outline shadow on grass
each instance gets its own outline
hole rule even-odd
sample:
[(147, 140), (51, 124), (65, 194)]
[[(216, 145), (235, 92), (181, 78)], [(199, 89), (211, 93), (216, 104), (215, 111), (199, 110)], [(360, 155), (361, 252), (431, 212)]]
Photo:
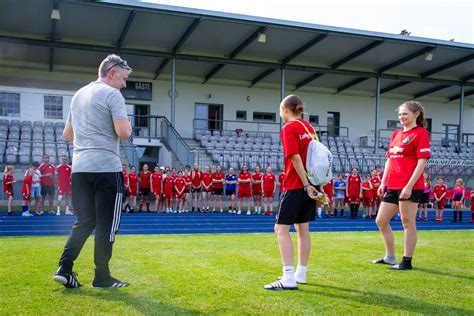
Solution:
[(147, 296), (135, 296), (131, 293), (125, 292), (124, 289), (99, 289), (89, 288), (76, 289), (63, 289), (63, 294), (67, 295), (86, 296), (91, 297), (109, 302), (117, 302), (117, 305), (127, 305), (138, 312), (147, 315), (151, 314), (170, 315), (196, 315), (201, 313), (195, 310), (188, 309), (169, 304), (162, 303)]
[(474, 281), (474, 277), (472, 277), (465, 275), (461, 275), (443, 272), (443, 271), (428, 269), (415, 267), (416, 271), (418, 271), (426, 273), (440, 275), (444, 276), (453, 277), (457, 278), (466, 279), (470, 281)]
[(382, 306), (399, 311), (420, 313), (427, 314), (452, 314), (456, 315), (465, 314), (473, 315), (473, 310), (454, 307), (438, 304), (434, 304), (417, 299), (413, 299), (396, 295), (372, 292), (319, 284), (308, 284), (307, 286), (311, 288), (320, 288), (321, 290), (300, 289), (306, 292), (337, 299), (348, 300), (367, 305)]

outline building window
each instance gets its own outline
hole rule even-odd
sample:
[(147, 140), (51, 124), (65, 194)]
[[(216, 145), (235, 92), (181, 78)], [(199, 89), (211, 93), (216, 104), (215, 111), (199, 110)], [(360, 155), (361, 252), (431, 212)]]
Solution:
[(236, 113), (236, 120), (247, 120), (247, 111), (241, 111), (237, 110)]
[(10, 93), (0, 92), (0, 116), (16, 117), (20, 117), (20, 94), (18, 93)]
[(319, 123), (319, 115), (309, 115), (309, 123), (312, 124), (318, 125)]
[(44, 118), (47, 119), (63, 119), (63, 97), (61, 96), (44, 96)]
[(400, 123), (398, 122), (400, 121), (394, 120), (387, 120), (387, 129), (392, 130), (396, 130), (394, 129), (400, 128), (402, 127)]
[(276, 120), (276, 115), (275, 113), (263, 112), (253, 112), (253, 120), (256, 121), (268, 121), (275, 122)]

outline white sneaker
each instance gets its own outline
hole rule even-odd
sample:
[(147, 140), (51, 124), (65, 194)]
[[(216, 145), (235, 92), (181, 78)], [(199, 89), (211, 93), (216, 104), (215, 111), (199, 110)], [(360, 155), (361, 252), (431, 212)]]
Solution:
[(220, 213), (223, 213), (223, 209), (222, 210), (221, 208)]
[(241, 211), (239, 210), (237, 213), (237, 215), (241, 215)]
[(22, 211), (22, 216), (25, 217), (30, 217), (35, 215), (32, 214), (28, 212), (30, 211), (24, 211), (23, 213)]
[(248, 215), (251, 215), (251, 212), (249, 211), (248, 210), (246, 214)]
[(227, 212), (231, 214), (232, 212), (232, 210), (230, 210)]
[[(234, 214), (237, 214), (237, 211), (235, 210), (234, 209), (232, 213)], [(240, 212), (240, 211), (239, 210), (239, 212)]]
[(72, 211), (66, 210), (65, 215), (74, 215), (74, 213), (70, 212)]
[(57, 211), (56, 214), (56, 216), (60, 216), (61, 215), (60, 211)]

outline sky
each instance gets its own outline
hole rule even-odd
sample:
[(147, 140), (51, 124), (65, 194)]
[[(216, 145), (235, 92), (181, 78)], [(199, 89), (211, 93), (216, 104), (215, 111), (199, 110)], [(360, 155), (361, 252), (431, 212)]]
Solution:
[(231, 0), (140, 0), (147, 2), (241, 14), (317, 24), (396, 34), (405, 29), (413, 36), (447, 40), (453, 39), (457, 42), (474, 43), (474, 0), (374, 0), (284, 0)]

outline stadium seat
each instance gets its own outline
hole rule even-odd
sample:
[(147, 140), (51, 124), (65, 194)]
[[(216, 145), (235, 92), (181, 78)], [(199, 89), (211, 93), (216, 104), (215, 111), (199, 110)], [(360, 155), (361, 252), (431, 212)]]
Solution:
[(19, 140), (20, 136), (20, 135), (19, 131), (10, 131), (9, 136), (8, 134), (8, 139), (11, 140)]
[(5, 119), (0, 119), (0, 125), (7, 125), (8, 127), (9, 123), (9, 120)]
[(51, 133), (47, 133), (45, 132), (44, 136), (44, 140), (47, 141), (53, 141), (53, 143), (56, 139), (55, 140), (55, 135)]
[(43, 133), (34, 132), (33, 135), (33, 141), (43, 141)]
[(6, 140), (7, 138), (7, 133), (6, 131), (0, 130), (0, 140)]
[(34, 121), (33, 123), (33, 127), (39, 127), (43, 128), (43, 122), (41, 121)]
[(18, 132), (19, 134), (20, 130), (20, 125), (11, 125), (9, 126), (9, 130), (10, 134), (12, 132)]
[(41, 157), (39, 161), (43, 160), (42, 159), (42, 155), (43, 157), (44, 152), (43, 148), (33, 147), (32, 154), (34, 156), (39, 156)]
[(22, 164), (27, 165), (31, 164), (31, 160), (30, 155), (20, 155), (19, 158), (19, 163)]
[(0, 124), (0, 130), (1, 132), (5, 132), (5, 135), (8, 131), (8, 125), (6, 125)]
[(17, 155), (6, 154), (5, 156), (6, 156), (5, 162), (8, 164), (16, 164), (17, 162)]

